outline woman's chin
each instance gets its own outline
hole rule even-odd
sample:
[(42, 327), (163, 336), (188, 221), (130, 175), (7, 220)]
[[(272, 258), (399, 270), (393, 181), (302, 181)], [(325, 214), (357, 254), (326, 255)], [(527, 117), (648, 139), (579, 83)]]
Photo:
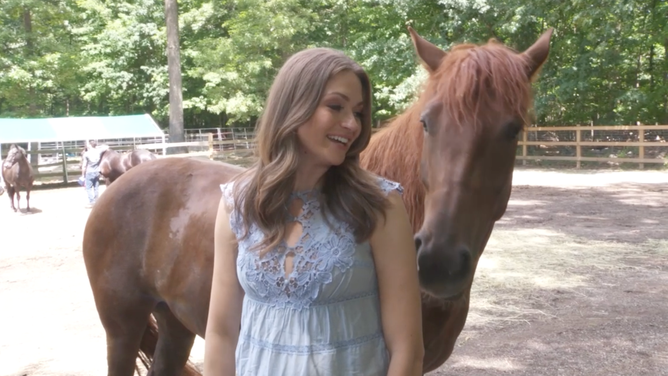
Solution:
[(344, 157), (335, 159), (332, 159), (331, 163), (329, 164), (334, 167), (336, 166), (339, 166), (343, 164), (345, 160), (345, 155)]

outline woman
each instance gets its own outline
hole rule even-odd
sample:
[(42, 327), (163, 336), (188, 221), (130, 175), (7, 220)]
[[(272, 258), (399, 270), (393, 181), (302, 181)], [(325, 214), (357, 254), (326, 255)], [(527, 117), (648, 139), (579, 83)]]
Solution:
[(272, 86), (256, 133), (258, 162), (233, 181), (222, 186), (223, 194), (216, 221), (213, 282), (206, 335), (204, 375), (275, 376), (327, 375), (394, 376), (421, 375), (423, 351), (419, 289), (412, 231), (398, 184), (373, 175), (359, 168), (359, 154), (367, 145), (371, 135), (371, 95), (369, 79), (361, 67), (339, 51), (315, 47), (295, 54), (281, 68)]

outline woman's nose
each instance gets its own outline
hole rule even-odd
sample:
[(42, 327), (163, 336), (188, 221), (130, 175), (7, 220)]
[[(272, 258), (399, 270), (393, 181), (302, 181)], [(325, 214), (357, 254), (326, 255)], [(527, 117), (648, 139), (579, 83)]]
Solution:
[(359, 124), (357, 118), (354, 113), (349, 113), (343, 121), (342, 124), (343, 127), (352, 131), (356, 131), (359, 127)]

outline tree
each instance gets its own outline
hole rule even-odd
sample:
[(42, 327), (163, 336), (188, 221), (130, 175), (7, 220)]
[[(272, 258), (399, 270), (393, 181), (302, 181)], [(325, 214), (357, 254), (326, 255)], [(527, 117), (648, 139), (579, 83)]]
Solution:
[[(170, 142), (182, 142), (185, 140), (184, 129), (181, 69), (179, 37), (178, 12), (178, 5), (177, 0), (165, 0), (165, 11), (167, 42), (167, 52), (169, 83), (169, 132)], [(170, 152), (174, 153), (183, 152), (178, 148), (172, 148)]]

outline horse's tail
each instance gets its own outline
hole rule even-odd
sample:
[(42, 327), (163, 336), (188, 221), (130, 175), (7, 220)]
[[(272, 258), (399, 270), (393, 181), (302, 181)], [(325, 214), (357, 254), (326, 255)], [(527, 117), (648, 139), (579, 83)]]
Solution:
[[(147, 370), (149, 369), (156, 349), (158, 338), (158, 326), (152, 314), (149, 318), (147, 325), (140, 344), (140, 349), (138, 355), (139, 359)], [(188, 360), (181, 375), (184, 376), (203, 376), (192, 363)], [(139, 371), (137, 368), (137, 374), (140, 375)]]

